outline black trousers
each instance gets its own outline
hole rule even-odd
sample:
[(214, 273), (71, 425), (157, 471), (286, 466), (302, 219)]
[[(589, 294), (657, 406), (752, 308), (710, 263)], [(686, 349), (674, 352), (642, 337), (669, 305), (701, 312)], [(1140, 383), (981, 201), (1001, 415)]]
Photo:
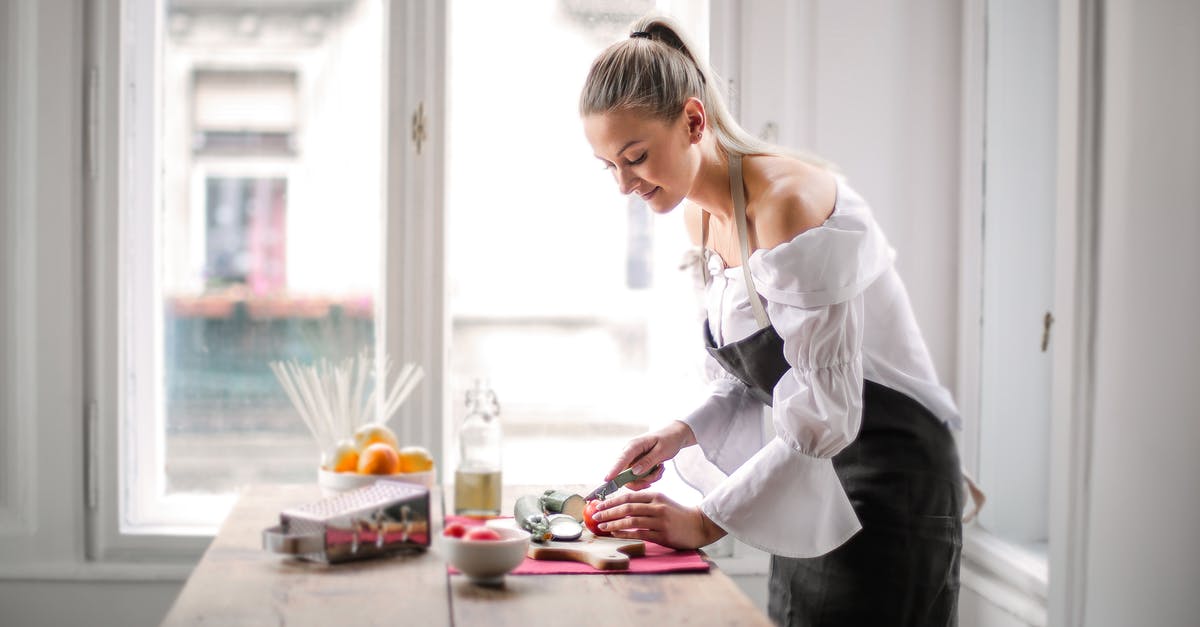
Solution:
[(948, 428), (919, 403), (904, 394), (868, 381), (864, 387), (864, 407), (861, 427), (855, 441), (833, 458), (834, 467), (864, 528), (843, 545), (822, 557), (803, 559), (772, 556), (769, 584), (769, 615), (777, 624), (791, 626), (956, 626), (961, 546), (961, 476), (956, 447)]

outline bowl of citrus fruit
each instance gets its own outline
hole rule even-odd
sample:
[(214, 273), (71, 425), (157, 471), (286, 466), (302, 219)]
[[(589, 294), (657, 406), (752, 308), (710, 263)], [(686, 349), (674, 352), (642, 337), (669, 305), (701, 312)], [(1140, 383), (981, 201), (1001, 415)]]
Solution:
[(398, 480), (433, 487), (435, 480), (435, 467), (433, 458), (427, 449), (418, 445), (401, 446), (393, 432), (383, 424), (371, 423), (357, 429), (352, 438), (341, 440), (332, 453), (326, 455), (318, 471), (318, 483), (325, 495), (331, 495), (369, 485), (380, 479)]

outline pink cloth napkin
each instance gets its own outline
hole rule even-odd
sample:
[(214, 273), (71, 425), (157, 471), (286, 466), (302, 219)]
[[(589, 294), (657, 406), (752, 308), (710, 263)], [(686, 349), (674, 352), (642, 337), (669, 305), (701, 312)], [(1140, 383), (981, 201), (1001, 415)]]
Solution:
[[(598, 570), (585, 563), (565, 560), (536, 560), (528, 557), (514, 570), (508, 574), (516, 575), (567, 574), (644, 574), (678, 572), (708, 572), (711, 566), (697, 550), (675, 550), (646, 540), (645, 545), (645, 556), (630, 558), (629, 568), (621, 570)], [(458, 522), (468, 526), (478, 526), (484, 524), (484, 520), (451, 515), (445, 518), (445, 523)], [(450, 573), (458, 573), (457, 569), (447, 565)]]

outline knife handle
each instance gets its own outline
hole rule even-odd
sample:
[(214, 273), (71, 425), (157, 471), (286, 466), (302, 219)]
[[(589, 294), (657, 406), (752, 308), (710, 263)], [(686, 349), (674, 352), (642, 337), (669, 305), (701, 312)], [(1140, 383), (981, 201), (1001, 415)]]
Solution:
[(627, 484), (633, 481), (642, 479), (651, 475), (658, 471), (661, 465), (656, 464), (640, 475), (635, 473), (630, 467), (617, 475), (614, 480), (618, 488)]

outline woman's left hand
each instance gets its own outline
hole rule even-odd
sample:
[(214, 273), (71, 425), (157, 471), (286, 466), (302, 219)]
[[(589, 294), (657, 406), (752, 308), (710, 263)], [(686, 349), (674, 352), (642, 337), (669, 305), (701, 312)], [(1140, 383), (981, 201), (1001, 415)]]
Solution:
[(659, 493), (640, 491), (615, 494), (601, 501), (593, 517), (603, 531), (611, 533), (614, 537), (645, 540), (676, 549), (691, 549), (703, 547), (723, 537), (727, 533), (715, 524), (697, 507), (684, 506)]

